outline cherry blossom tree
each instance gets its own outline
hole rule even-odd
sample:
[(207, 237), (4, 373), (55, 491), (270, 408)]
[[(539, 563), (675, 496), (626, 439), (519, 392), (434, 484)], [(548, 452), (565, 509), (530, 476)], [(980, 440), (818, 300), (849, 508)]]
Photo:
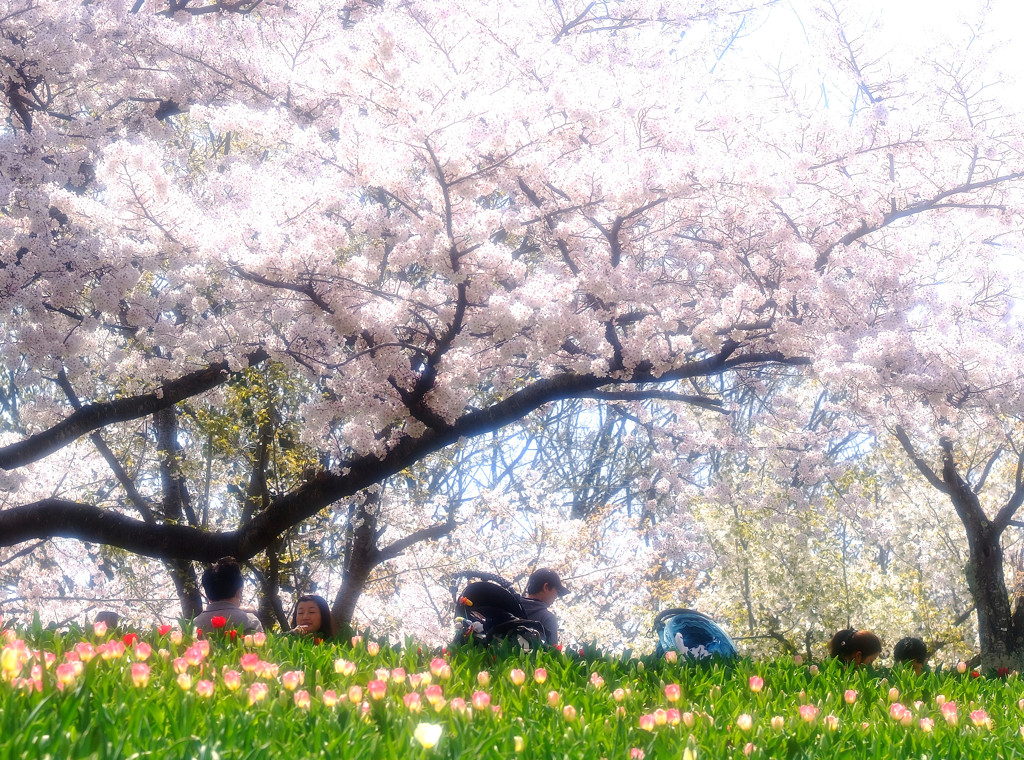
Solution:
[[(187, 0), (42, 4), (9, 0), (0, 9), (6, 126), (0, 136), (0, 280), (3, 437), (0, 441), (0, 543), (10, 546), (61, 535), (179, 563), (178, 593), (189, 593), (189, 562), (232, 554), (247, 560), (272, 547), (287, 530), (466, 438), (501, 429), (554, 401), (578, 397), (625, 404), (656, 398), (675, 405), (672, 434), (679, 447), (731, 442), (696, 421), (717, 398), (716, 379), (739, 382), (775, 367), (798, 368), (844, 391), (850, 413), (899, 436), (934, 485), (966, 495), (953, 463), (966, 416), (981, 431), (1016, 413), (1015, 364), (993, 349), (1012, 344), (1016, 321), (998, 253), (1016, 242), (1024, 167), (1020, 122), (987, 63), (989, 28), (971, 16), (961, 38), (896, 50), (851, 7), (829, 2), (802, 5), (803, 42), (766, 70), (723, 54), (753, 41), (742, 34), (779, 11), (745, 2), (359, 3), (343, 7), (310, 0), (200, 5)], [(286, 486), (262, 489), (249, 510), (211, 513), (205, 525), (194, 504), (203, 443), (182, 433), (185, 406), (211, 402), (245, 369), (279, 365), (310, 389), (299, 401), (300, 443), (318, 456)], [(992, 552), (1020, 503), (1012, 494), (991, 526), (969, 512), (954, 498), (976, 558), (972, 594), (1002, 599), (1002, 559)], [(1017, 657), (1016, 639), (998, 644), (1007, 616), (978, 602), (982, 646)], [(157, 431), (146, 468), (125, 457), (142, 425)]]

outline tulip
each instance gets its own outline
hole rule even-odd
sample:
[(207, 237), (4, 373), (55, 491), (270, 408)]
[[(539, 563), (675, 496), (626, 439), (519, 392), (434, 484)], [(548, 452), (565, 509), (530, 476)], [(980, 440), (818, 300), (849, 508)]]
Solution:
[(143, 663), (134, 663), (131, 669), (131, 677), (134, 686), (140, 688), (145, 687), (148, 683), (150, 675), (150, 667)]
[(447, 662), (442, 658), (433, 658), (430, 663), (430, 672), (436, 677), (440, 678), (442, 672), (447, 665)]
[(803, 660), (802, 656), (798, 654), (794, 654), (793, 659), (794, 665), (798, 666), (802, 664)]
[(920, 729), (924, 732), (929, 733), (933, 730), (934, 726), (934, 720), (926, 717), (920, 719), (919, 724)]
[(858, 698), (858, 694), (857, 690), (851, 689), (847, 689), (844, 694), (844, 699), (847, 704), (854, 704)]
[(408, 679), (411, 688), (415, 689), (419, 687), (423, 679), (422, 674), (412, 673), (414, 674), (409, 674)]
[(100, 621), (93, 624), (93, 630), (96, 637), (101, 637), (105, 636), (108, 630), (108, 625), (104, 622)]
[(542, 668), (537, 668), (534, 672), (534, 678), (535, 682), (539, 684), (543, 684), (546, 682), (548, 675), (546, 669)]
[(736, 727), (743, 731), (749, 731), (753, 725), (752, 717), (748, 714), (745, 713), (738, 716), (736, 720)]
[(363, 696), (363, 689), (358, 685), (351, 685), (347, 692), (348, 699), (351, 703), (355, 704), (361, 701)]
[(62, 663), (56, 667), (56, 675), (58, 683), (63, 687), (71, 685), (75, 679), (74, 667), (69, 663)]
[(451, 700), (451, 709), (461, 715), (465, 714), (467, 709), (467, 705), (464, 699), (457, 697)]
[(227, 622), (226, 617), (222, 616), (213, 616), (211, 619), (211, 624), (214, 629), (222, 629), (226, 626)]
[(482, 671), (477, 674), (477, 681), (478, 685), (485, 688), (489, 685), (490, 681), (490, 673), (486, 671)]
[(666, 711), (667, 720), (669, 725), (676, 726), (680, 724), (681, 720), (681, 715), (679, 710), (675, 708), (668, 708)]
[(138, 642), (135, 647), (133, 653), (136, 659), (140, 661), (145, 661), (151, 656), (152, 652), (151, 646), (145, 642)]
[(387, 688), (386, 681), (379, 679), (370, 681), (367, 685), (367, 691), (371, 699), (378, 701), (384, 698)]
[(80, 660), (75, 660), (70, 663), (72, 667), (76, 678), (81, 676), (84, 671), (84, 665)]
[(896, 702), (900, 697), (900, 692), (898, 688), (892, 687), (888, 693), (888, 698), (890, 702)]
[(957, 666), (957, 672), (960, 674), (964, 674), (967, 670), (967, 665), (965, 661), (960, 661)]
[(424, 695), (428, 702), (435, 706), (439, 702), (443, 704), (444, 701), (443, 696), (443, 688), (439, 685), (435, 684), (427, 687), (424, 692)]
[[(935, 697), (935, 701), (937, 705), (941, 708), (945, 704), (947, 700), (946, 696), (944, 694), (940, 694)], [(1024, 707), (1020, 708), (1024, 710)], [(1024, 702), (1022, 699), (1021, 702)]]
[(266, 698), (269, 690), (266, 684), (262, 682), (256, 682), (249, 687), (248, 694), (249, 707)]
[(838, 729), (839, 719), (833, 714), (828, 714), (823, 720), (825, 727), (829, 730), (834, 731)]
[(442, 733), (442, 726), (437, 724), (425, 723), (421, 723), (414, 729), (414, 737), (424, 748), (429, 749), (433, 748), (438, 742)]
[(224, 670), (222, 677), (225, 685), (230, 691), (235, 691), (241, 687), (241, 675), (238, 671), (232, 670)]
[(336, 673), (346, 676), (352, 676), (357, 670), (357, 666), (352, 662), (340, 658), (334, 661), (334, 665)]
[(764, 682), (762, 678), (756, 675), (754, 675), (749, 678), (749, 687), (751, 691), (757, 693), (762, 691), (764, 686)]
[(574, 722), (577, 718), (577, 711), (575, 707), (571, 705), (566, 705), (563, 709), (563, 715), (564, 719), (568, 722)]
[(201, 649), (195, 646), (191, 646), (184, 652), (184, 659), (190, 666), (198, 666), (204, 660), (204, 655)]
[(666, 725), (668, 721), (667, 711), (662, 708), (658, 708), (653, 713), (656, 725), (661, 726)]
[(363, 641), (363, 637), (360, 635), (356, 635), (351, 637), (351, 645), (353, 648), (358, 646)]
[(817, 717), (819, 710), (816, 706), (804, 704), (799, 707), (799, 714), (802, 720), (806, 722), (813, 722)]
[(558, 691), (554, 690), (550, 690), (547, 694), (547, 701), (550, 707), (556, 707), (560, 703), (561, 697)]
[(941, 710), (943, 717), (949, 725), (957, 725), (958, 721), (957, 705), (953, 702), (946, 702), (941, 706)]
[(323, 692), (322, 699), (326, 707), (334, 707), (338, 703), (339, 699), (337, 693), (333, 690), (327, 690)]
[(678, 659), (678, 653), (675, 649), (666, 651), (664, 657), (666, 661), (671, 664), (677, 663)]
[(509, 674), (510, 679), (514, 685), (521, 686), (525, 681), (525, 674), (522, 670), (518, 669), (512, 669)]
[(743, 751), (745, 756), (749, 756), (756, 750), (756, 746), (752, 742), (748, 742), (744, 747)]
[(75, 645), (75, 650), (81, 660), (88, 663), (95, 655), (96, 651), (92, 644), (85, 642), (81, 642)]
[(491, 697), (487, 692), (481, 691), (475, 691), (472, 696), (471, 701), (474, 709), (479, 710), (477, 711), (484, 710), (491, 702)]
[(682, 715), (682, 721), (684, 725), (688, 728), (692, 728), (695, 723), (695, 715), (691, 712), (683, 712)]
[(977, 709), (972, 711), (969, 716), (974, 726), (979, 727), (991, 728), (992, 722), (984, 709)]
[(668, 701), (673, 703), (678, 702), (681, 697), (681, 687), (677, 684), (673, 683), (665, 686), (664, 691), (665, 696)]
[(178, 657), (173, 662), (173, 667), (174, 671), (178, 674), (182, 674), (187, 672), (189, 667), (189, 663), (183, 658)]
[(295, 706), (301, 709), (309, 709), (311, 705), (311, 700), (309, 692), (305, 690), (300, 690), (295, 692), (293, 697)]
[(177, 680), (178, 686), (184, 691), (190, 690), (192, 686), (192, 677), (189, 673), (178, 673)]
[(177, 629), (173, 629), (169, 634), (169, 638), (172, 644), (176, 646), (181, 644), (183, 639), (183, 634), (181, 630)]
[(158, 634), (161, 636), (166, 636), (172, 629), (172, 625), (159, 625), (157, 628)]
[(590, 679), (590, 683), (594, 688), (599, 690), (603, 688), (605, 684), (604, 679), (596, 672), (591, 674)]
[(620, 688), (616, 688), (612, 693), (613, 699), (617, 702), (621, 702), (625, 697), (625, 693), (624, 689)]
[(514, 752), (521, 752), (525, 746), (523, 737), (519, 735), (515, 735), (513, 738)]
[(644, 730), (649, 731), (654, 731), (655, 727), (655, 716), (652, 714), (646, 714), (639, 717), (639, 727)]
[(398, 684), (403, 683), (405, 679), (407, 674), (404, 668), (394, 668), (390, 673), (390, 677), (393, 683)]
[(281, 678), (282, 684), (285, 689), (289, 691), (295, 691), (304, 681), (304, 671), (286, 671)]
[(248, 653), (241, 656), (240, 663), (244, 672), (254, 672), (260, 664), (260, 659), (258, 655), (254, 653)]
[(770, 722), (772, 729), (778, 731), (784, 729), (784, 717), (776, 715), (772, 718)]
[(213, 695), (215, 687), (213, 682), (209, 680), (204, 679), (197, 681), (195, 691), (200, 697), (207, 698), (211, 697)]
[(258, 632), (252, 635), (252, 645), (256, 647), (261, 647), (265, 645), (267, 640), (266, 634), (262, 632)]
[(890, 705), (890, 714), (893, 719), (897, 721), (900, 721), (907, 710), (901, 703), (895, 702)]

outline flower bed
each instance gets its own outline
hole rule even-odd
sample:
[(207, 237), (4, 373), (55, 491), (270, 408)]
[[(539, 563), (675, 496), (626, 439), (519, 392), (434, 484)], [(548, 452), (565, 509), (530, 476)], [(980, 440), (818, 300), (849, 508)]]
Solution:
[(1, 757), (364, 758), (520, 758), (875, 757), (1024, 757), (1021, 731), (1024, 688), (1017, 674), (988, 678), (955, 672), (916, 676), (910, 671), (847, 669), (833, 663), (807, 667), (787, 657), (773, 662), (695, 663), (583, 653), (496, 651), (467, 648), (448, 654), (420, 651), (413, 643), (399, 651), (362, 637), (339, 645), (292, 637), (234, 636), (219, 630), (204, 638), (166, 628), (119, 637), (93, 632), (66, 635), (5, 630), (0, 661), (0, 753)]

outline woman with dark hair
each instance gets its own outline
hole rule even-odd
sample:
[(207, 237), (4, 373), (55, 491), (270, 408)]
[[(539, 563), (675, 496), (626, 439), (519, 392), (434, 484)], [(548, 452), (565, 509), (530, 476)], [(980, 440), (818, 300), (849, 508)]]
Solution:
[(868, 630), (858, 630), (850, 628), (839, 631), (834, 635), (829, 644), (831, 656), (844, 662), (856, 665), (867, 665), (874, 661), (881, 652), (881, 641), (878, 636)]
[(288, 633), (304, 635), (311, 635), (321, 639), (331, 638), (333, 634), (332, 618), (330, 608), (326, 600), (321, 595), (301, 595), (296, 601), (291, 620), (292, 629)]
[(912, 667), (918, 675), (925, 669), (928, 658), (927, 644), (919, 638), (913, 637), (904, 637), (895, 646), (893, 652), (894, 664), (906, 664)]

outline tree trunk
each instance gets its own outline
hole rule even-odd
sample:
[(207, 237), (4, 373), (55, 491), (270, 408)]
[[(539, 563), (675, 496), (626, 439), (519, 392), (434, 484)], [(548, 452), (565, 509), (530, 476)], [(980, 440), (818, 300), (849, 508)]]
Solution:
[(203, 608), (202, 598), (200, 594), (198, 581), (194, 567), (190, 561), (186, 560), (172, 559), (164, 562), (171, 577), (180, 601), (183, 619), (189, 620), (193, 619), (202, 612)]
[[(349, 544), (346, 554), (346, 563), (342, 578), (342, 584), (336, 597), (332, 609), (333, 628), (340, 635), (345, 635), (352, 630), (352, 621), (356, 605), (372, 570), (379, 562), (379, 553), (376, 543), (376, 518), (367, 512), (365, 501), (357, 507), (351, 521), (351, 530)], [(374, 498), (368, 495), (367, 500)]]

